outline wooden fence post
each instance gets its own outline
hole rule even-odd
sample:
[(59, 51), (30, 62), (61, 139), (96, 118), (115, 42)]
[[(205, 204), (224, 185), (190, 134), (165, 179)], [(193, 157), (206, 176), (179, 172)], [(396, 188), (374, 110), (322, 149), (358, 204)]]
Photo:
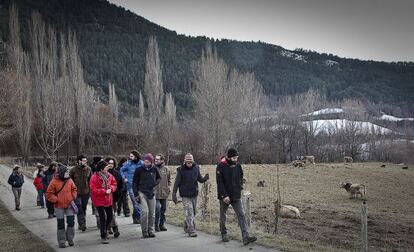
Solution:
[(243, 208), (245, 212), (245, 216), (246, 222), (249, 228), (251, 227), (251, 217), (250, 202), (250, 198), (251, 192), (249, 191), (243, 191), (242, 196), (242, 200)]
[(361, 240), (362, 244), (361, 251), (366, 252), (368, 252), (368, 240), (367, 233), (368, 225), (367, 221), (368, 217), (368, 211), (366, 201), (363, 201), (362, 207), (361, 218)]

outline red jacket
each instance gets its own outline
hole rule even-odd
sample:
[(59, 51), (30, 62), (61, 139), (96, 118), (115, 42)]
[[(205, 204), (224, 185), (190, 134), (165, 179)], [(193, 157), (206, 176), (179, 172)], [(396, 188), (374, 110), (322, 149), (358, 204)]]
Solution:
[(37, 190), (44, 190), (44, 187), (42, 183), (42, 177), (36, 177), (33, 182), (34, 185)]
[[(108, 207), (113, 205), (113, 193), (114, 191), (115, 193), (117, 185), (116, 180), (108, 171), (108, 182), (106, 187), (103, 186), (103, 181), (99, 176), (97, 171), (91, 178), (90, 183), (91, 198), (92, 202), (95, 207), (100, 206)], [(110, 194), (106, 194), (106, 189), (111, 189), (111, 193)]]

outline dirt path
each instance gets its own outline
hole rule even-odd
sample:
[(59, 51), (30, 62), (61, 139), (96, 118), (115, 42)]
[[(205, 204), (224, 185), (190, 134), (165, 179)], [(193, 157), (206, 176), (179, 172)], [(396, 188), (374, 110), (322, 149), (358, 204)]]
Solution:
[[(104, 245), (100, 243), (99, 232), (96, 227), (95, 218), (91, 213), (90, 207), (88, 208), (87, 215), (87, 224), (88, 228), (86, 232), (81, 232), (76, 229), (75, 242), (75, 246), (62, 249), (65, 251), (149, 251), (153, 252), (194, 251), (202, 252), (209, 251), (276, 251), (255, 245), (249, 246), (243, 246), (240, 242), (234, 241), (225, 244), (220, 241), (219, 237), (198, 232), (199, 237), (195, 238), (188, 238), (181, 228), (167, 224), (168, 232), (156, 233), (157, 237), (153, 239), (142, 239), (140, 232), (139, 225), (133, 225), (131, 218), (119, 217), (117, 218), (121, 235), (118, 239), (110, 238), (110, 244)], [(0, 199), (17, 219), (32, 232), (44, 240), (54, 248), (58, 250), (56, 238), (56, 219), (47, 219), (47, 214), (46, 210), (35, 206), (37, 193), (30, 179), (26, 178), (23, 188), (21, 203), (21, 211), (14, 211), (14, 201), (10, 186), (7, 184), (7, 180), (12, 170), (4, 165), (0, 165)]]

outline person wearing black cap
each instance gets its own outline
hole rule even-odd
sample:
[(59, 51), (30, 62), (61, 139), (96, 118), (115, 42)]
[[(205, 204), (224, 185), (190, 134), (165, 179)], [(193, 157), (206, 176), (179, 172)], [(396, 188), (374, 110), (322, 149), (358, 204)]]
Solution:
[(229, 240), (225, 223), (226, 223), (226, 213), (229, 206), (231, 204), (237, 216), (242, 235), (244, 245), (246, 245), (257, 240), (257, 238), (249, 235), (248, 229), (241, 201), (241, 196), (243, 176), (243, 170), (238, 160), (239, 153), (236, 149), (230, 148), (227, 152), (227, 156), (222, 159), (217, 166), (216, 171), (216, 176), (218, 196), (220, 203), (220, 230), (223, 242), (228, 242)]

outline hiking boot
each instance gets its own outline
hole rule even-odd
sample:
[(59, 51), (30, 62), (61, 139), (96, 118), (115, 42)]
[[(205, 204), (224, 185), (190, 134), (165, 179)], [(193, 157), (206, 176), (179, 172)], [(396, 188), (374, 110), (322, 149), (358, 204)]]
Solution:
[(66, 248), (66, 244), (59, 244), (59, 248)]
[(120, 234), (118, 228), (119, 227), (113, 227), (114, 235), (115, 238), (118, 238)]
[(108, 234), (113, 235), (114, 234), (112, 230), (110, 229), (108, 229)]
[(121, 216), (121, 213), (119, 212), (117, 212), (117, 216)]
[(107, 238), (105, 237), (106, 238), (102, 238), (101, 241), (102, 244), (109, 244), (109, 242)]
[(159, 227), (159, 230), (162, 231), (167, 231), (167, 228), (163, 225)]
[(244, 245), (248, 245), (248, 244), (256, 241), (257, 239), (256, 237), (252, 236), (250, 237), (243, 238), (243, 243)]
[(72, 239), (71, 241), (68, 241), (68, 245), (72, 247), (73, 245), (74, 247), (74, 243)]
[(20, 211), (20, 207), (16, 206), (18, 207), (14, 208), (18, 211)]
[(191, 233), (189, 233), (189, 237), (195, 238), (196, 236), (197, 238), (197, 233), (193, 232)]
[(140, 224), (140, 219), (138, 219), (134, 218), (133, 220), (133, 224)]
[(48, 217), (48, 219), (54, 218), (53, 214), (49, 214)]
[(227, 234), (223, 234), (222, 237), (222, 241), (225, 242), (229, 242), (230, 240)]
[(142, 233), (144, 239), (145, 238), (149, 238), (149, 234), (147, 233)]
[(155, 232), (160, 232), (160, 227), (156, 226), (155, 228)]
[(125, 217), (130, 217), (130, 214), (125, 214)]
[(155, 234), (151, 232), (148, 233), (149, 238), (154, 238), (155, 236)]
[(81, 231), (83, 232), (86, 231), (86, 224), (83, 224), (81, 227)]

